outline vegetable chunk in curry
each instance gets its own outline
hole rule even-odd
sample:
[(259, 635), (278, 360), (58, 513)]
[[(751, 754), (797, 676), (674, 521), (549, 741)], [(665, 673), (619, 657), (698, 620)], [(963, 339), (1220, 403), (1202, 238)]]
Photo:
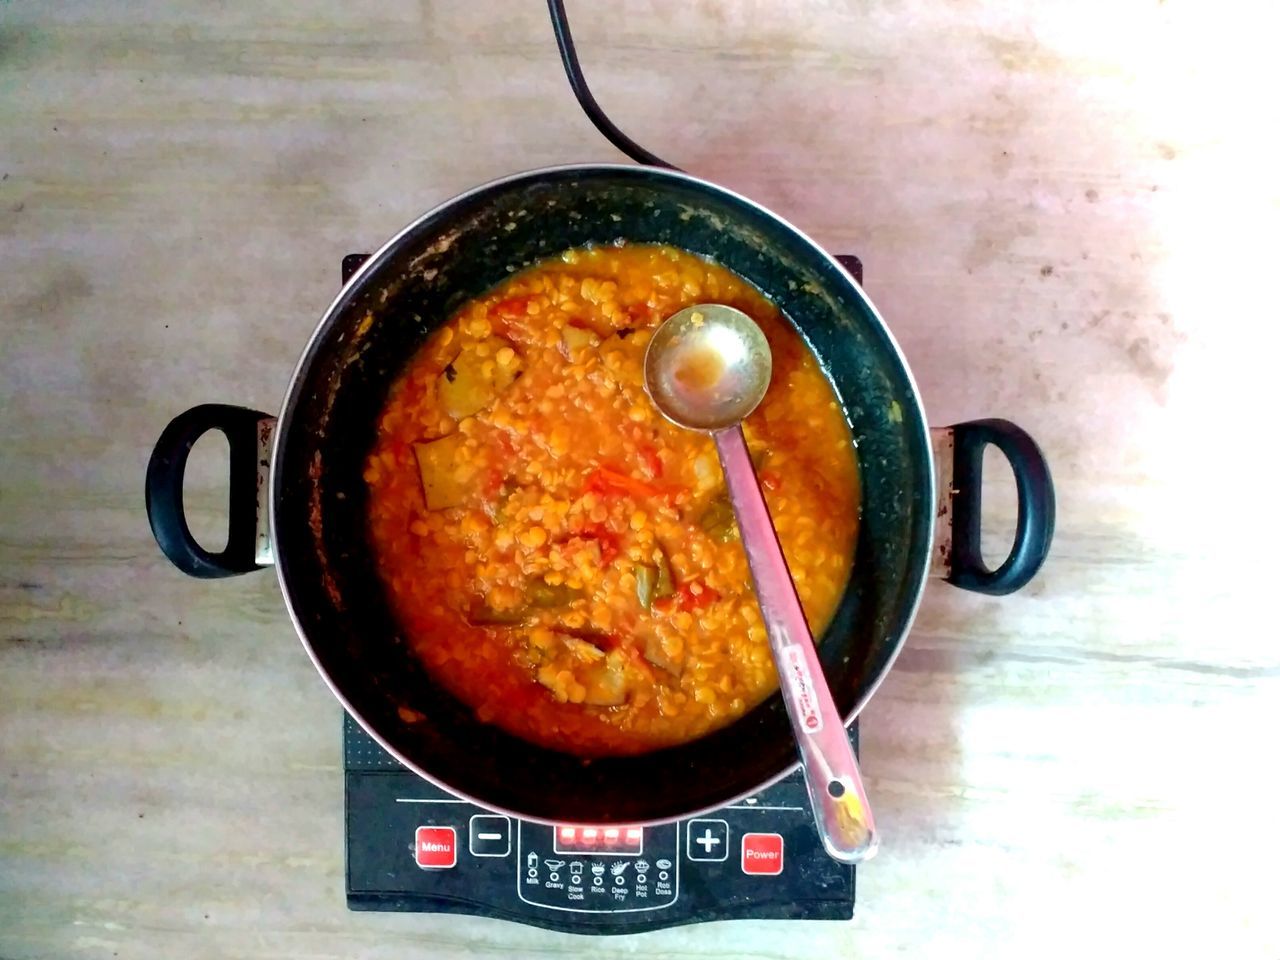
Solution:
[(770, 694), (778, 682), (712, 440), (664, 421), (643, 392), (642, 362), (651, 333), (668, 315), (694, 303), (712, 301), (736, 306), (761, 324), (773, 352), (774, 382), (744, 429), (770, 509), (815, 637), (831, 618), (848, 579), (857, 529), (859, 492), (855, 450), (835, 396), (808, 348), (772, 305), (741, 277), (672, 247), (636, 245), (572, 250), (537, 265), (466, 305), (423, 344), (390, 391), (363, 474), (369, 487), (369, 532), (382, 579), (405, 636), (431, 673), (482, 718), (530, 741), (583, 756), (637, 753), (689, 740), (735, 720)]

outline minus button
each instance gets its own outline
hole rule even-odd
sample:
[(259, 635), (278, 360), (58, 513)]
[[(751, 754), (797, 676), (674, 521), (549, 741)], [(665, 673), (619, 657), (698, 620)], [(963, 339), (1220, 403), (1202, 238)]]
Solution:
[(499, 815), (472, 815), (468, 832), (470, 853), (476, 857), (507, 857), (511, 850), (511, 824), (509, 818)]

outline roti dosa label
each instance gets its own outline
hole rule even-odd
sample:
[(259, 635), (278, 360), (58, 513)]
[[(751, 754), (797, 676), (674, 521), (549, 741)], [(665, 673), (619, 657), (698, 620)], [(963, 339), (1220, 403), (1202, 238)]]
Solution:
[(823, 725), (822, 718), (815, 701), (812, 681), (803, 649), (797, 645), (790, 645), (782, 649), (783, 661), (783, 678), (792, 694), (793, 700), (798, 712), (800, 725), (805, 732), (811, 734), (819, 732)]

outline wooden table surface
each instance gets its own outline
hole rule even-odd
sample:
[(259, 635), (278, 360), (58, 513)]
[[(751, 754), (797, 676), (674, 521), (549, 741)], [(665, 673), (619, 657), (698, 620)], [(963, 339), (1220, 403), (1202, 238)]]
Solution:
[[(275, 0), (0, 3), (0, 913), (0, 958), (352, 958), (645, 954), (666, 957), (1280, 957), (1274, 794), (1280, 702), (1280, 642), (1267, 602), (1275, 529), (1270, 461), (1277, 221), (1274, 25), (1265, 5), (1159, 0), (876, 0), (773, 3), (726, 0), (569, 0), (584, 63), (599, 98), (632, 136), (689, 170), (730, 186), (779, 211), (830, 248), (864, 258), (868, 288), (909, 356), (934, 423), (1002, 414), (1030, 429), (1051, 457), (1060, 501), (1054, 556), (1031, 587), (1008, 599), (980, 598), (934, 583), (900, 661), (863, 717), (865, 765), (885, 838), (881, 856), (860, 873), (858, 915), (852, 923), (737, 922), (599, 942), (477, 919), (348, 913), (343, 900), (340, 711), (296, 642), (271, 571), (219, 583), (184, 579), (160, 556), (145, 522), (141, 481), (152, 442), (171, 416), (197, 402), (227, 400), (274, 411), (308, 334), (335, 291), (341, 255), (374, 247), (425, 208), (488, 178), (549, 163), (619, 159), (573, 104), (537, 0)], [(189, 502), (200, 531), (216, 530), (223, 511), (216, 445), (200, 445)], [(1008, 524), (1009, 498), (996, 492), (992, 522)]]

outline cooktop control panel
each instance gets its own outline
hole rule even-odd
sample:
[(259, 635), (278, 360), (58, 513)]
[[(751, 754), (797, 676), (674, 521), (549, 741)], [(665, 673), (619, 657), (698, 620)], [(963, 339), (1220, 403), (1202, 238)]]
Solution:
[(517, 872), (522, 874), (516, 892), (524, 903), (553, 910), (607, 914), (659, 910), (675, 904), (679, 885), (679, 861), (675, 825), (664, 828), (597, 828), (566, 826), (553, 827), (517, 821)]
[(854, 911), (854, 870), (827, 857), (813, 825), (802, 780), (798, 772), (754, 796), (709, 814), (656, 827), (533, 824), (474, 806), (406, 771), (349, 718), (345, 718), (347, 899), (350, 909), (474, 914), (581, 933), (620, 933), (709, 920), (744, 918), (848, 919)]

